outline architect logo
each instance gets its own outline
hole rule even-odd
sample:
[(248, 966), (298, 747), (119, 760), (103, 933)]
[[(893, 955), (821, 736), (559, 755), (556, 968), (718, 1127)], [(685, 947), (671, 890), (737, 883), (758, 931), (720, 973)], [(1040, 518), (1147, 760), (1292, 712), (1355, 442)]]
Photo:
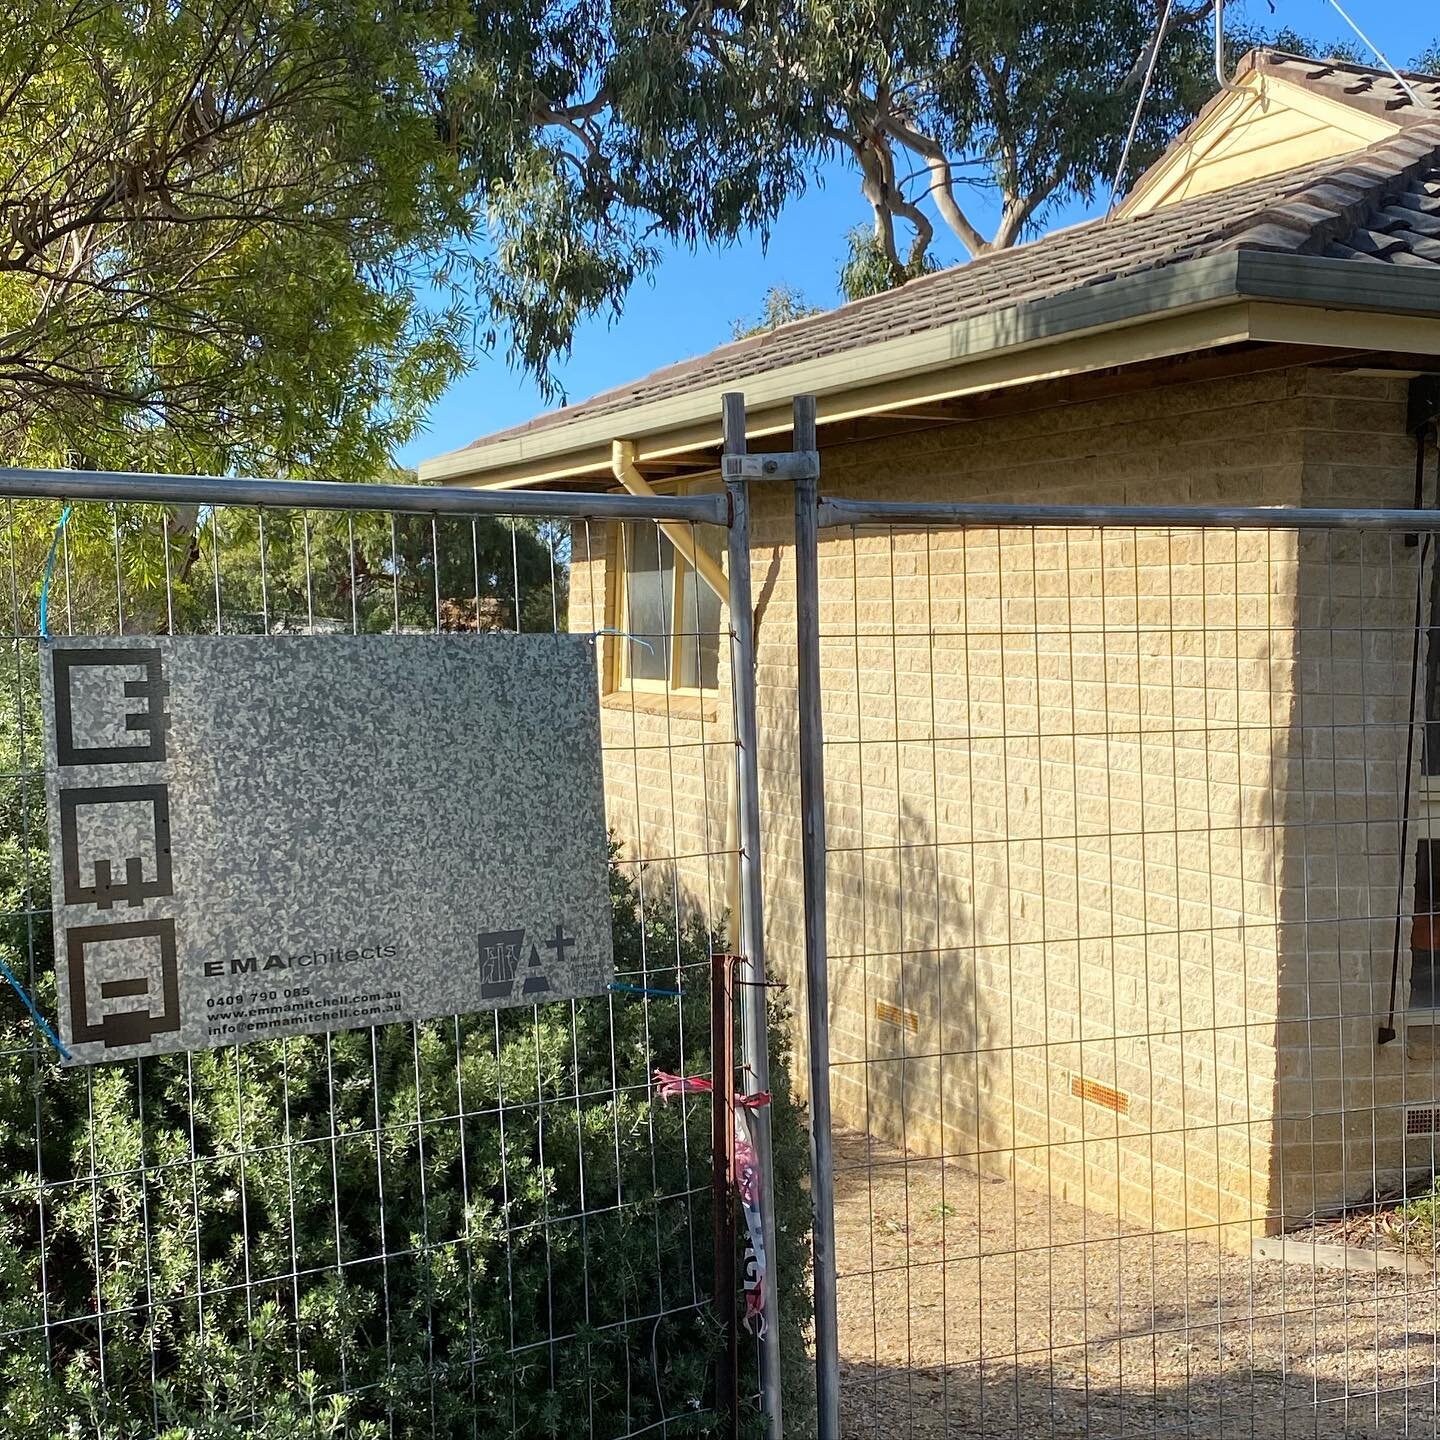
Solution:
[[(526, 929), (514, 930), (483, 932), (478, 937), (482, 997), (491, 1000), (512, 999), (525, 943)], [(523, 996), (542, 996), (553, 989), (536, 944), (532, 941), (526, 966), (527, 972), (520, 991)], [(556, 964), (565, 966), (568, 951), (575, 947), (575, 938), (565, 935), (563, 925), (557, 923), (552, 936), (544, 941), (545, 949), (553, 951)]]
[[(67, 785), (62, 780), (59, 797), (63, 896), (66, 905), (91, 905), (99, 912), (174, 895), (168, 784)], [(169, 691), (158, 647), (51, 650), (57, 758), (62, 768), (143, 765), (147, 780), (167, 757), (165, 698)], [(138, 921), (66, 928), (66, 956), (72, 1038), (113, 1048), (144, 1043), (155, 1035), (181, 1028), (174, 919), (156, 917)]]

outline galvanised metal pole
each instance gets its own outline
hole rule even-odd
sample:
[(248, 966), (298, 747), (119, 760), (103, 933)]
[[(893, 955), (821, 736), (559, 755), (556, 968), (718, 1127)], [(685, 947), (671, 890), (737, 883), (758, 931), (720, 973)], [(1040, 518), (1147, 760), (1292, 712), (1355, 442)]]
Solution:
[(712, 1190), (714, 1245), (714, 1287), (717, 1315), (724, 1336), (716, 1367), (716, 1408), (724, 1423), (723, 1434), (733, 1440), (739, 1433), (738, 1374), (739, 1331), (736, 1290), (735, 1157), (735, 1128), (734, 982), (736, 957), (728, 953), (711, 956)]
[[(819, 476), (811, 473), (795, 482), (795, 541), (800, 789), (811, 1158), (812, 1250), (818, 1440), (839, 1440), (839, 1375), (836, 1261), (834, 1238), (834, 1169), (830, 1095), (825, 812), (822, 702), (819, 627), (818, 522)], [(794, 403), (794, 448), (803, 451), (817, 451), (815, 398), (798, 396)]]
[(1435, 510), (1340, 508), (1004, 504), (826, 499), (819, 504), (819, 528), (972, 527), (1100, 528), (1104, 527), (1289, 530), (1330, 530), (1431, 533), (1436, 528)]
[[(755, 659), (751, 570), (748, 484), (742, 477), (725, 481), (730, 510), (728, 542), (731, 685), (735, 727), (742, 910), (739, 920), (739, 952), (747, 963), (735, 979), (742, 988), (742, 1044), (746, 1093), (769, 1091), (766, 978), (760, 828)], [(762, 1223), (768, 1273), (765, 1285), (761, 1366), (762, 1404), (770, 1440), (780, 1440), (783, 1431), (778, 1313), (776, 1287), (775, 1195), (769, 1110), (763, 1106), (751, 1112), (752, 1129), (762, 1182)], [(724, 453), (741, 455), (747, 450), (744, 396), (731, 392), (723, 397)]]
[(719, 495), (657, 496), (605, 493), (492, 490), (455, 486), (372, 484), (237, 477), (26, 469), (0, 466), (0, 496), (117, 502), (254, 506), (285, 509), (372, 510), (421, 515), (441, 515), (646, 520), (725, 524), (726, 498)]

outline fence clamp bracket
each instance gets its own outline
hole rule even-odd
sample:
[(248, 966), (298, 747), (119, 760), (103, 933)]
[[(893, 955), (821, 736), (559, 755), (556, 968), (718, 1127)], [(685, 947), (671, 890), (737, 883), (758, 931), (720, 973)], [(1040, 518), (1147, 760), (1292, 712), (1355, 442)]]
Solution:
[(728, 453), (722, 455), (722, 476), (727, 481), (745, 479), (769, 479), (794, 480), (817, 478), (819, 474), (819, 455), (817, 451), (791, 451), (786, 452), (734, 454)]

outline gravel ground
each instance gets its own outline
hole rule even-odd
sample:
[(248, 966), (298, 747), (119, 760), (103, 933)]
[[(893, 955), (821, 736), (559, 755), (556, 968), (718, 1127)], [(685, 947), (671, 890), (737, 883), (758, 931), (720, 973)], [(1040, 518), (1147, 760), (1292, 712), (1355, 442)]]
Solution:
[(837, 1137), (837, 1237), (844, 1435), (860, 1437), (1084, 1437), (1089, 1440), (1168, 1436), (1380, 1440), (1438, 1433), (1436, 1322), (1440, 1285), (1434, 1275), (1341, 1272), (1260, 1260), (1219, 1250), (1214, 1234), (1117, 1233), (1116, 1221), (954, 1163), (903, 1161), (899, 1151), (859, 1137)]

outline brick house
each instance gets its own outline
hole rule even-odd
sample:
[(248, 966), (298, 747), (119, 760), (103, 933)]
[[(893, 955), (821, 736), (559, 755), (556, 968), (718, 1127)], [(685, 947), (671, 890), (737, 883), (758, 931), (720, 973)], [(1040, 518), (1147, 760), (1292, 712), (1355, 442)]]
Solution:
[[(822, 533), (834, 1113), (922, 1158), (942, 1154), (1035, 1180), (1133, 1227), (1213, 1226), (1226, 1244), (1358, 1201), (1410, 1170), (1428, 1169), (1440, 1091), (1428, 926), (1411, 918), (1429, 877), (1427, 790), (1411, 721), (1412, 644), (1425, 550), (1397, 536), (1081, 529)], [(1080, 225), (676, 365), (426, 463), (422, 478), (497, 487), (589, 484), (661, 489), (716, 485), (721, 393), (746, 393), (752, 445), (787, 446), (791, 397), (817, 395), (823, 492), (834, 497), (1306, 507), (1413, 505), (1416, 492), (1415, 381), (1440, 370), (1440, 82), (1258, 51), (1108, 218)], [(592, 525), (574, 547), (570, 627), (651, 631), (669, 641), (646, 653), (612, 635), (602, 645), (608, 791), (617, 829), (677, 858), (682, 885), (714, 914), (725, 891), (723, 806), (728, 718), (721, 540)], [(800, 981), (793, 577), (789, 488), (757, 485), (755, 571), (769, 957), (777, 974)], [(1402, 934), (1395, 1040), (1383, 1045), (1396, 934)]]

